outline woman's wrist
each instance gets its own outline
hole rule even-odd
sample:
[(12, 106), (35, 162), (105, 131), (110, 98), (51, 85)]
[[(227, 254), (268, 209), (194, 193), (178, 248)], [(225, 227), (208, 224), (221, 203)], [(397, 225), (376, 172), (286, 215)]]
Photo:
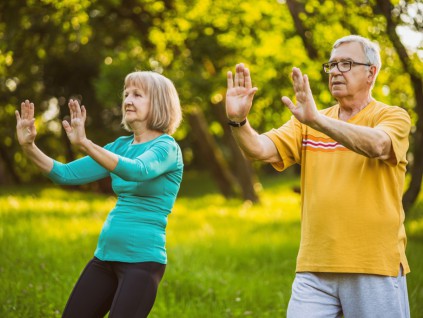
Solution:
[(34, 142), (30, 142), (32, 143), (25, 143), (20, 145), (22, 149), (25, 153), (29, 153), (33, 151), (36, 147)]
[(86, 153), (88, 153), (90, 148), (92, 144), (92, 142), (88, 139), (86, 138), (84, 139), (76, 145), (80, 150)]

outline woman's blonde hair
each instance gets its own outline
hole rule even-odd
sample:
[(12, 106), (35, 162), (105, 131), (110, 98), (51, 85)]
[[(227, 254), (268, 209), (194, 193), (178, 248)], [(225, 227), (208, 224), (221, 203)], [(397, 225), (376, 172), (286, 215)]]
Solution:
[[(147, 127), (152, 130), (160, 131), (171, 135), (176, 131), (182, 119), (182, 113), (178, 94), (174, 85), (171, 80), (160, 74), (152, 71), (135, 71), (127, 75), (124, 82), (124, 92), (127, 87), (134, 86), (139, 88), (150, 98), (150, 108), (147, 120)], [(125, 129), (129, 131), (133, 131), (122, 116), (122, 124)], [(123, 97), (122, 107), (124, 107), (124, 103), (125, 97)]]

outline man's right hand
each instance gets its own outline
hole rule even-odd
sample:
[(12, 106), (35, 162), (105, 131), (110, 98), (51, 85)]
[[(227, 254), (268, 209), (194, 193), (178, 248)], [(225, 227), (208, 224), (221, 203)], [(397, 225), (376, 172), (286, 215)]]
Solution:
[(227, 74), (227, 82), (226, 105), (226, 111), (228, 119), (235, 122), (240, 122), (244, 120), (247, 116), (251, 108), (254, 95), (258, 89), (257, 87), (252, 87), (252, 83), (250, 75), (249, 69), (244, 66), (245, 65), (241, 63), (236, 65), (235, 77), (233, 78), (232, 72), (230, 70)]

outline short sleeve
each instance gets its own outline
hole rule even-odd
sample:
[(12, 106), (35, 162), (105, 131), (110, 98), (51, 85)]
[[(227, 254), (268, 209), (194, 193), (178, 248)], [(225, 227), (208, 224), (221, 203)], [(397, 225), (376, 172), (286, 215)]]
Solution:
[(401, 162), (406, 162), (406, 155), (409, 145), (409, 135), (411, 127), (411, 122), (409, 114), (403, 109), (399, 107), (395, 106), (390, 106), (392, 107), (385, 108), (383, 112), (379, 117), (375, 128), (380, 129), (387, 133), (391, 140), (394, 153), (395, 154), (396, 164), (398, 164)]
[(296, 163), (300, 164), (301, 160), (302, 132), (302, 126), (300, 122), (292, 116), (291, 119), (282, 126), (276, 129), (273, 129), (268, 132), (264, 133), (264, 135), (271, 139), (275, 145), (279, 154), (282, 159), (281, 162), (273, 163), (272, 162), (272, 166), (278, 171), (282, 171), (292, 165)]

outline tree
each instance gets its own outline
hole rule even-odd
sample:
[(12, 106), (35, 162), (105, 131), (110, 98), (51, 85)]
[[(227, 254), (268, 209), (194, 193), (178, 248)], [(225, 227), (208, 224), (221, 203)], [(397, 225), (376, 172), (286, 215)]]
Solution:
[[(324, 44), (331, 38), (331, 44), (339, 37), (349, 34), (360, 34), (383, 43), (382, 58), (389, 61), (385, 67), (390, 77), (379, 76), (376, 88), (372, 92), (379, 100), (379, 96), (388, 103), (399, 105), (409, 110), (413, 116), (414, 112), (418, 117), (412, 139), (412, 146), (410, 152), (413, 158), (411, 168), (411, 181), (403, 200), (405, 211), (409, 210), (415, 201), (421, 189), (423, 166), (423, 87), (421, 72), (417, 72), (417, 67), (422, 68), (421, 62), (416, 58), (410, 57), (396, 32), (396, 28), (400, 25), (399, 15), (403, 14), (410, 18), (408, 7), (410, 4), (400, 2), (398, 6), (394, 7), (389, 0), (377, 0), (374, 4), (367, 1), (360, 2), (345, 0), (340, 1), (308, 2), (297, 0), (287, 0), (287, 4), (294, 21), (295, 25), (310, 59), (314, 59), (322, 56), (322, 50), (328, 56), (330, 52), (320, 49), (323, 36), (322, 27), (331, 25), (332, 34), (326, 34)], [(422, 28), (422, 16), (420, 8), (411, 25), (417, 30), (421, 32)], [(340, 19), (331, 13), (340, 11), (350, 18)], [(404, 90), (404, 80), (411, 83), (412, 90)], [(391, 91), (398, 90), (398, 95), (385, 93)], [(401, 73), (407, 74), (409, 78), (397, 75)], [(406, 103), (411, 100), (415, 100), (413, 104)], [(402, 99), (394, 98), (402, 95)], [(395, 57), (393, 51), (397, 52)], [(386, 29), (386, 33), (381, 31)], [(372, 21), (371, 25), (368, 21)]]
[[(120, 126), (120, 108), (123, 79), (126, 74), (136, 69), (152, 70), (162, 73), (174, 81), (184, 109), (197, 109), (204, 116), (211, 139), (208, 151), (222, 158), (221, 170), (225, 165), (237, 181), (243, 199), (254, 201), (259, 200), (255, 185), (257, 178), (251, 164), (242, 156), (227, 127), (223, 104), (226, 90), (226, 72), (234, 68), (236, 63), (243, 62), (249, 66), (255, 86), (259, 88), (248, 120), (260, 132), (279, 126), (292, 116), (282, 105), (280, 96), (293, 96), (290, 74), (293, 66), (298, 66), (308, 75), (319, 107), (323, 108), (333, 104), (321, 66), (329, 54), (332, 43), (341, 36), (351, 33), (359, 33), (381, 43), (385, 70), (379, 77), (374, 92), (375, 97), (408, 110), (416, 118), (414, 111), (416, 98), (410, 80), (387, 34), (386, 21), (380, 8), (375, 15), (372, 10), (376, 0), (358, 2), (349, 0), (329, 1), (284, 1), (264, 0), (258, 3), (238, 0), (109, 0), (105, 1), (73, 0), (66, 1), (52, 0), (0, 1), (0, 182), (25, 182), (36, 179), (38, 174), (22, 155), (13, 137), (15, 133), (14, 111), (22, 99), (30, 97), (37, 105), (38, 145), (55, 159), (65, 161), (80, 157), (68, 144), (60, 123), (68, 112), (66, 101), (71, 97), (80, 99), (88, 111), (87, 132), (98, 144), (105, 144), (124, 132)], [(193, 128), (187, 111), (185, 121), (175, 136), (182, 146), (184, 153), (194, 153), (194, 160), (187, 159), (185, 165), (188, 169), (199, 167), (204, 152), (197, 143), (191, 142)], [(412, 59), (417, 74), (421, 74), (420, 64)], [(219, 180), (215, 183), (228, 182), (231, 178)], [(412, 151), (420, 149), (414, 141)], [(222, 170), (214, 176), (226, 175)], [(413, 177), (413, 184), (419, 181)]]
[[(398, 7), (394, 7), (389, 0), (377, 0), (378, 7), (374, 7), (375, 14), (380, 10), (386, 19), (387, 31), (389, 37), (398, 55), (404, 69), (409, 75), (414, 93), (415, 105), (414, 110), (418, 117), (416, 123), (416, 128), (413, 133), (413, 157), (411, 169), (411, 180), (409, 186), (404, 195), (403, 200), (403, 204), (406, 212), (412, 207), (417, 198), (421, 188), (423, 173), (423, 79), (422, 72), (423, 66), (417, 57), (411, 58), (396, 32), (397, 27), (402, 23), (399, 20), (401, 14), (407, 14), (409, 9), (410, 4), (405, 2), (398, 5)], [(413, 23), (409, 26), (419, 32), (423, 32), (423, 7), (417, 7), (417, 16), (412, 19)], [(419, 72), (416, 65), (421, 67)]]

